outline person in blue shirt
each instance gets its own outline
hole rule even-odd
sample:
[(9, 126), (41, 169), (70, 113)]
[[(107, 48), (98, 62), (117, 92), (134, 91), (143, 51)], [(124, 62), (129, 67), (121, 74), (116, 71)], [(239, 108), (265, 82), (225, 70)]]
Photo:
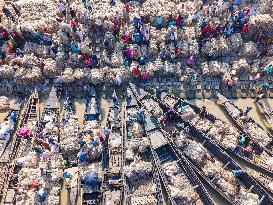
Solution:
[(133, 23), (135, 30), (138, 30), (139, 28), (139, 19), (136, 17), (133, 18)]
[(94, 68), (97, 67), (98, 63), (98, 59), (95, 53), (93, 53), (91, 59), (92, 57), (92, 65)]
[(251, 111), (252, 107), (247, 106), (246, 111), (244, 113), (245, 116), (248, 115), (249, 112)]
[(143, 41), (143, 37), (141, 33), (136, 33), (134, 36), (134, 40), (136, 44), (140, 45)]
[(243, 170), (232, 170), (234, 176), (237, 177), (241, 176), (244, 172)]
[(81, 148), (84, 146), (85, 142), (83, 139), (80, 139), (79, 143)]
[(145, 65), (145, 60), (144, 56), (141, 56), (139, 60), (139, 64), (141, 65)]
[(114, 0), (110, 0), (110, 4), (111, 6), (115, 6), (116, 5), (116, 1)]
[(72, 52), (75, 53), (77, 53), (79, 50), (79, 48), (77, 44), (75, 43), (77, 42), (71, 42), (71, 43), (70, 47)]
[(240, 144), (245, 145), (247, 144), (247, 137), (244, 135), (242, 135), (239, 141), (240, 141)]
[(110, 43), (109, 40), (105, 39), (107, 40), (104, 40), (104, 46), (105, 48), (109, 48), (110, 47)]
[(141, 123), (143, 122), (144, 118), (144, 110), (142, 107), (137, 113), (137, 119), (138, 123), (142, 124)]
[(155, 25), (156, 24), (157, 29), (161, 29), (163, 26), (164, 22), (164, 18), (162, 16), (158, 16), (158, 18), (157, 16), (155, 21), (156, 21)]
[(161, 99), (161, 92), (162, 94), (160, 87), (158, 85), (156, 88), (156, 97), (160, 99)]
[(232, 3), (231, 5), (229, 5), (228, 9), (230, 12), (234, 12), (234, 7)]

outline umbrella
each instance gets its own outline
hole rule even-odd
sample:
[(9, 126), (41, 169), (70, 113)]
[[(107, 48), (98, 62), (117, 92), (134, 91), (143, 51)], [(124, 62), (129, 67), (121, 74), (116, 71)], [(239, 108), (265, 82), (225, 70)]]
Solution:
[(17, 133), (20, 137), (25, 138), (29, 137), (31, 133), (31, 130), (30, 129), (26, 127), (23, 127), (19, 129)]
[(90, 171), (86, 173), (84, 177), (84, 184), (92, 187), (96, 187), (98, 185), (99, 179), (98, 173), (91, 171)]
[(46, 192), (48, 191), (42, 188), (36, 193), (38, 194), (37, 198), (38, 196), (38, 201), (41, 202), (45, 201), (46, 198), (48, 193)]
[(68, 172), (64, 172), (63, 176), (66, 178), (71, 178), (73, 176)]

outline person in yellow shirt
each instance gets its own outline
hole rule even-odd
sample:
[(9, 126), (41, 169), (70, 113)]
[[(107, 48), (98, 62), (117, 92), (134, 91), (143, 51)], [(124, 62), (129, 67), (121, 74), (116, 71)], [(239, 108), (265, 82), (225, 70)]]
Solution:
[(258, 161), (259, 157), (256, 155), (254, 155), (252, 160), (254, 160), (252, 161), (256, 164)]

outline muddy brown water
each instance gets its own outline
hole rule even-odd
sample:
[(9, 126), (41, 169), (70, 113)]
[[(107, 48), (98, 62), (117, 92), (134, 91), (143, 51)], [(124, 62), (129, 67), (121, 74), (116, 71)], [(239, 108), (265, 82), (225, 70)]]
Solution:
[[(253, 118), (265, 129), (272, 133), (272, 132), (261, 111), (257, 105), (255, 104), (254, 99), (237, 99), (233, 100), (235, 104), (239, 106), (241, 109), (245, 110), (247, 106), (251, 106), (253, 108), (249, 114)], [(222, 120), (228, 123), (233, 124), (232, 120), (225, 112), (216, 102), (215, 100), (207, 99), (202, 100), (199, 99), (195, 100), (191, 100), (190, 102), (199, 106), (207, 106), (207, 111), (216, 116)], [(85, 98), (79, 98), (81, 97), (75, 99), (74, 104), (76, 111), (81, 127), (84, 119), (85, 105)], [(101, 98), (100, 102), (102, 115), (102, 125), (106, 123), (107, 115), (109, 108), (108, 104), (110, 101), (110, 99)], [(205, 183), (205, 187), (207, 188), (209, 193), (216, 205), (224, 205), (228, 204)], [(61, 199), (60, 204), (63, 205), (69, 205), (68, 191), (63, 187), (60, 196)], [(237, 159), (233, 157), (241, 166), (245, 167), (249, 167), (249, 165), (243, 161)], [(42, 113), (44, 105), (45, 98), (40, 98), (40, 113)], [(7, 113), (0, 113), (0, 123), (4, 119)], [(14, 97), (9, 97), (11, 105), (14, 104), (15, 100)], [(273, 100), (268, 99), (269, 104), (273, 107)], [(64, 100), (65, 99), (61, 99), (61, 108)], [(121, 99), (119, 103), (122, 103)], [(62, 108), (61, 111), (62, 114)]]

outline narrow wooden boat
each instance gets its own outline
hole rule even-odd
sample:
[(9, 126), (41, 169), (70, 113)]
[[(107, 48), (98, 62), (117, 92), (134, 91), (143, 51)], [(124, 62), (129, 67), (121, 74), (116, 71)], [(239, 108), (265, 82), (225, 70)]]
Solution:
[[(273, 201), (263, 188), (252, 178), (231, 158), (217, 145), (194, 127), (191, 123), (184, 121), (180, 115), (176, 112), (171, 110), (169, 106), (163, 102), (146, 93), (146, 95), (142, 98), (141, 102), (144, 107), (155, 107), (162, 110), (163, 115), (166, 119), (163, 128), (168, 132), (165, 134), (172, 132), (172, 137), (167, 138), (171, 141), (174, 141), (175, 145), (179, 148), (178, 152), (182, 156), (184, 153), (190, 161), (190, 163), (195, 170), (216, 190), (230, 202), (233, 204), (244, 204), (247, 200), (244, 199), (248, 193), (254, 197), (257, 202), (265, 204), (269, 203), (273, 203)], [(146, 91), (142, 91), (143, 95)]]
[(13, 201), (15, 196), (14, 193), (15, 184), (19, 181), (12, 177), (17, 175), (22, 167), (20, 166), (23, 164), (17, 164), (15, 158), (19, 161), (23, 158), (27, 156), (29, 152), (31, 152), (35, 135), (37, 130), (39, 119), (39, 100), (38, 93), (35, 91), (30, 97), (26, 104), (21, 122), (17, 130), (17, 137), (14, 141), (13, 145), (10, 147), (9, 162), (10, 170), (6, 173), (6, 177), (5, 181), (6, 183), (5, 192), (3, 198), (4, 202), (9, 201)]
[(2, 156), (8, 146), (12, 135), (15, 130), (17, 122), (18, 122), (20, 109), (21, 109), (21, 102), (17, 101), (15, 104), (11, 109), (8, 115), (7, 116), (0, 125), (0, 158), (2, 158), (2, 160), (9, 160), (7, 159), (3, 159), (3, 156)]
[(124, 117), (125, 119), (124, 125), (125, 135), (125, 150), (126, 148), (125, 157), (125, 166), (124, 170), (125, 174), (125, 183), (124, 187), (125, 191), (125, 197), (124, 197), (126, 205), (143, 205), (147, 204), (162, 205), (163, 203), (163, 198), (159, 176), (158, 171), (152, 157), (151, 150), (148, 139), (144, 134), (143, 124), (137, 118), (138, 112), (140, 109), (137, 103), (135, 98), (132, 94), (128, 88), (127, 90), (126, 101)]
[(206, 190), (201, 183), (194, 172), (191, 166), (183, 155), (179, 156), (179, 154), (175, 148), (167, 141), (160, 129), (160, 127), (157, 123), (154, 117), (152, 117), (149, 113), (145, 112), (144, 114), (145, 124), (145, 130), (146, 134), (149, 139), (153, 157), (158, 170), (165, 189), (167, 193), (168, 199), (168, 204), (172, 205), (185, 204), (204, 204), (208, 205), (213, 203)]
[(255, 120), (248, 115), (245, 114), (242, 109), (241, 109), (229, 100), (222, 95), (218, 93), (217, 95), (219, 99), (220, 104), (224, 107), (227, 112), (238, 126), (246, 133), (254, 139), (261, 147), (265, 147), (272, 151), (273, 139), (272, 135), (267, 131), (260, 126)]
[(263, 113), (266, 119), (272, 130), (273, 130), (273, 110), (266, 99), (260, 99), (257, 103), (261, 109), (262, 109), (264, 113)]
[(1, 177), (0, 184), (0, 202), (6, 198), (7, 190), (10, 178), (13, 172), (14, 167), (11, 160), (11, 156), (13, 155), (13, 148), (15, 143), (11, 142), (11, 138), (13, 134), (16, 130), (16, 124), (18, 123), (20, 110), (22, 101), (18, 100), (15, 104), (11, 109), (7, 116), (0, 125), (0, 171), (0, 179)]
[(268, 170), (272, 172), (273, 170), (273, 159), (272, 144), (273, 146), (272, 136), (269, 132), (263, 129), (259, 124), (254, 121), (254, 119), (244, 114), (244, 112), (233, 103), (222, 95), (218, 94), (220, 104), (222, 105), (233, 120), (242, 130), (245, 134), (244, 139), (245, 137), (245, 149), (243, 146), (241, 149), (237, 148), (235, 153), (244, 153), (246, 150), (249, 156), (248, 158), (254, 160), (259, 165), (264, 167)]
[(101, 196), (101, 188), (103, 175), (102, 171), (103, 169), (102, 165), (103, 143), (98, 138), (101, 132), (100, 121), (100, 117), (99, 100), (98, 95), (93, 86), (86, 95), (86, 107), (82, 132), (81, 133), (80, 146), (81, 146), (78, 166), (80, 171), (81, 181), (81, 204), (91, 204), (98, 205), (102, 203)]
[[(59, 193), (61, 188), (61, 184), (63, 164), (63, 160), (62, 156), (59, 152), (59, 110), (58, 98), (54, 89), (50, 93), (45, 105), (41, 120), (37, 129), (36, 137), (34, 140), (34, 146), (32, 146), (32, 142), (30, 141), (29, 146), (25, 146), (25, 150), (21, 154), (22, 157), (17, 159), (17, 164), (21, 166), (17, 176), (18, 178), (18, 182), (15, 188), (16, 196), (16, 204), (35, 204), (39, 203), (50, 204), (59, 204)], [(34, 127), (33, 123), (37, 120), (38, 104), (37, 98), (31, 109), (28, 122), (26, 126), (32, 125)]]
[(103, 159), (104, 167), (103, 186), (104, 190), (102, 196), (102, 204), (110, 204), (123, 205), (123, 187), (124, 175), (123, 171), (124, 159), (124, 138), (123, 125), (122, 120), (120, 114), (120, 109), (117, 96), (114, 90), (114, 92), (109, 107), (109, 112), (107, 117), (107, 121), (106, 125), (110, 131), (110, 133), (106, 135), (106, 140)]
[(63, 114), (60, 126), (60, 140), (61, 148), (63, 156), (67, 163), (67, 166), (77, 166), (78, 162), (78, 156), (77, 156), (80, 150), (79, 140), (80, 128), (78, 118), (75, 112), (75, 109), (72, 100), (70, 96), (67, 96), (66, 100), (64, 101), (63, 110)]
[(67, 178), (64, 176), (65, 182), (65, 186), (68, 191), (69, 195), (69, 200), (71, 205), (76, 205), (78, 197), (80, 193), (80, 175), (78, 165), (78, 154), (80, 150), (79, 139), (80, 130), (78, 118), (75, 112), (74, 106), (72, 101), (71, 96), (67, 96), (66, 100), (64, 101), (63, 108), (63, 114), (60, 127), (60, 138), (61, 150), (63, 157), (65, 160), (67, 169), (64, 170), (64, 175), (69, 174), (69, 177)]

